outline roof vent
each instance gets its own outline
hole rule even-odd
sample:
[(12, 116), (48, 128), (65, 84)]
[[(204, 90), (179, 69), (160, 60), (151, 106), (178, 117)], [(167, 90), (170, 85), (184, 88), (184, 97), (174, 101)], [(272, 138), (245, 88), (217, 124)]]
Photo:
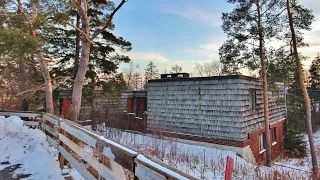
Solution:
[(171, 74), (161, 74), (161, 79), (176, 78), (189, 78), (189, 73), (175, 73)]

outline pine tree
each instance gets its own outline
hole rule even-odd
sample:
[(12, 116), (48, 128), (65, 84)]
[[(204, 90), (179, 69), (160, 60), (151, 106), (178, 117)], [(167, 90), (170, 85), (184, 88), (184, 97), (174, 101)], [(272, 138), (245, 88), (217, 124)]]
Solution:
[(292, 125), (287, 125), (287, 129), (285, 133), (284, 146), (284, 147), (286, 154), (290, 156), (290, 157), (297, 158), (305, 157), (307, 153), (306, 145), (307, 146), (305, 139), (304, 141), (304, 135), (302, 134), (298, 131), (294, 130), (294, 128), (290, 126)]
[(263, 86), (264, 113), (266, 145), (266, 163), (269, 167), (271, 164), (271, 149), (269, 125), (268, 93), (267, 68), (267, 57), (268, 53), (266, 43), (279, 38), (282, 26), (279, 15), (282, 11), (283, 2), (274, 0), (270, 1), (258, 0), (228, 0), (228, 2), (237, 5), (231, 13), (223, 13), (222, 19), (223, 21), (222, 29), (228, 36), (228, 38), (219, 50), (220, 59), (223, 64), (223, 73), (230, 74), (239, 74), (242, 68), (247, 68), (250, 70), (260, 70), (260, 76), (262, 80)]
[[(18, 62), (19, 68), (19, 87), (20, 91), (19, 96), (21, 100), (21, 105), (20, 110), (24, 111), (29, 110), (29, 104), (26, 97), (27, 85), (27, 68), (26, 62), (30, 57), (31, 54), (35, 54), (37, 50), (41, 47), (41, 43), (40, 39), (36, 38), (31, 34), (30, 35), (32, 25), (35, 21), (35, 18), (29, 16), (29, 14), (22, 11), (31, 11), (32, 4), (24, 3), (20, 0), (16, 1), (3, 1), (1, 8), (1, 17), (2, 21), (0, 28), (0, 43), (1, 41), (0, 53), (5, 54), (5, 59)], [(43, 22), (36, 20), (37, 24), (39, 25)]]
[(298, 5), (296, 0), (292, 1), (290, 0), (286, 0), (286, 6), (289, 26), (290, 28), (292, 43), (293, 54), (295, 58), (296, 66), (296, 70), (299, 82), (304, 99), (305, 105), (306, 116), (307, 132), (309, 140), (313, 170), (313, 174), (316, 179), (320, 179), (320, 174), (319, 170), (317, 157), (312, 130), (311, 115), (311, 105), (309, 95), (306, 87), (304, 83), (303, 72), (300, 58), (298, 52), (298, 36), (295, 35), (299, 33), (299, 29), (306, 29), (306, 30), (310, 29), (312, 22), (314, 18), (310, 10), (306, 9), (299, 5)]
[[(95, 90), (103, 88), (98, 86), (101, 81), (106, 81), (103, 77), (106, 75), (116, 74), (118, 67), (121, 62), (128, 62), (130, 61), (129, 57), (117, 53), (116, 48), (120, 48), (123, 53), (131, 50), (131, 43), (121, 37), (117, 37), (111, 32), (115, 27), (111, 20), (116, 11), (123, 5), (124, 1), (115, 9), (112, 1), (95, 0), (93, 1), (86, 1), (81, 4), (76, 1), (72, 1), (75, 8), (62, 13), (57, 13), (58, 15), (62, 14), (62, 18), (58, 21), (75, 28), (74, 29), (64, 28), (57, 26), (54, 35), (47, 35), (50, 37), (49, 54), (55, 54), (55, 57), (60, 59), (59, 64), (60, 66), (54, 70), (55, 75), (71, 76), (71, 77), (88, 79), (90, 83), (80, 83), (76, 81), (70, 82), (71, 84), (60, 88), (68, 88), (73, 87), (74, 92), (73, 93), (72, 103), (70, 111), (70, 119), (77, 121), (80, 108), (82, 95), (81, 94), (82, 90), (87, 91), (91, 90), (91, 94), (86, 92), (87, 96), (83, 96), (84, 99), (91, 99), (91, 105), (93, 110), (94, 108)], [(78, 44), (78, 34), (81, 33), (81, 45)], [(78, 63), (80, 47), (82, 50), (81, 60)], [(114, 11), (109, 15), (110, 10)], [(81, 22), (78, 21), (80, 16)], [(88, 9), (84, 8), (88, 5)]]
[(314, 60), (313, 60), (309, 70), (311, 77), (311, 81), (312, 87), (316, 89), (320, 89), (320, 55), (318, 52), (317, 58), (316, 56)]
[(147, 66), (145, 70), (145, 82), (144, 89), (147, 89), (147, 86), (148, 80), (154, 79), (158, 79), (159, 77), (158, 69), (156, 68), (155, 64), (151, 61), (150, 61)]
[[(70, 18), (64, 19), (63, 17), (60, 21), (72, 27), (80, 33), (81, 33), (81, 48), (82, 52), (79, 60), (79, 64), (76, 77), (75, 77), (73, 85), (72, 102), (69, 112), (69, 118), (74, 121), (77, 122), (79, 118), (79, 114), (81, 105), (82, 92), (88, 67), (90, 61), (91, 47), (94, 42), (98, 42), (97, 39), (101, 37), (103, 32), (109, 29), (113, 29), (114, 27), (112, 20), (117, 11), (119, 10), (126, 1), (127, 0), (122, 0), (120, 4), (115, 8), (112, 1), (106, 1), (102, 0), (90, 1), (85, 0), (83, 1), (71, 0), (71, 4), (74, 9), (78, 14), (81, 20), (81, 28), (79, 28), (75, 25), (69, 22)], [(101, 20), (102, 23), (97, 23), (94, 19), (90, 17), (90, 12), (91, 10), (95, 11), (99, 10), (100, 14), (98, 16)], [(57, 13), (58, 17), (62, 13)], [(94, 7), (94, 8), (90, 10), (90, 7)], [(107, 12), (112, 11), (110, 14)]]

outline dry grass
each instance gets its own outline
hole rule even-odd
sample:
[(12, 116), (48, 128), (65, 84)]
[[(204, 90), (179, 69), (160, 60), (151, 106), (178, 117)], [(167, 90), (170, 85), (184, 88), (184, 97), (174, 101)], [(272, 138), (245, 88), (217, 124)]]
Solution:
[[(187, 173), (192, 176), (202, 179), (209, 179), (208, 175), (209, 173), (211, 178), (219, 178), (224, 176), (226, 156), (220, 153), (216, 154), (212, 154), (206, 153), (205, 148), (197, 154), (193, 153), (191, 149), (180, 148), (178, 143), (167, 137), (165, 141), (161, 138), (161, 134), (158, 133), (154, 135), (150, 136), (132, 133), (124, 133), (120, 130), (112, 128), (107, 128), (105, 133), (109, 139), (127, 146), (141, 153), (150, 157), (161, 161), (171, 166)], [(235, 157), (235, 164), (233, 172), (233, 178), (238, 179), (279, 180), (287, 180), (291, 179), (300, 180), (309, 179), (309, 176), (307, 172), (291, 171), (284, 167), (276, 167), (270, 168), (262, 166), (258, 166), (247, 163), (239, 157)]]

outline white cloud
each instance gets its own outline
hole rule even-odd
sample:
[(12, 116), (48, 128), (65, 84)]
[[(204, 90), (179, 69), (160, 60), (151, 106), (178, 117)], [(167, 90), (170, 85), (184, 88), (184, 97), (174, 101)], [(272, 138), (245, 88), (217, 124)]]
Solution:
[(206, 12), (204, 9), (201, 9), (194, 4), (190, 4), (188, 5), (184, 4), (183, 7), (176, 7), (168, 6), (161, 9), (161, 11), (171, 14), (177, 15), (184, 18), (195, 21), (199, 21), (210, 25), (216, 26), (220, 26), (222, 22), (221, 19), (221, 13)]
[(199, 45), (200, 48), (206, 51), (213, 52), (217, 52), (220, 47), (222, 44), (221, 42), (208, 42), (208, 43), (201, 45)]
[(222, 37), (214, 38), (216, 37), (212, 38), (206, 42), (202, 44), (197, 45), (197, 48), (195, 49), (188, 49), (184, 50), (184, 52), (189, 53), (198, 54), (196, 55), (201, 55), (207, 59), (212, 59), (219, 60), (219, 49), (223, 44), (226, 38), (224, 34)]
[(125, 55), (128, 55), (131, 59), (135, 60), (144, 61), (153, 61), (160, 62), (164, 63), (169, 61), (170, 60), (165, 57), (157, 53), (143, 52), (130, 52)]

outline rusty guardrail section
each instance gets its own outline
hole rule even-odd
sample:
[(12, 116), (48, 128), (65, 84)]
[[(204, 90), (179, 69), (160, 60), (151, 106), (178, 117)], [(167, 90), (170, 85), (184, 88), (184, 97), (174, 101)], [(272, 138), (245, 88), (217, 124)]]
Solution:
[(160, 180), (171, 179), (173, 180), (196, 179), (188, 175), (164, 164), (150, 159), (122, 145), (108, 139), (96, 132), (86, 129), (82, 126), (73, 122), (51, 114), (46, 113), (22, 112), (0, 112), (0, 116), (18, 116), (24, 118), (31, 118), (37, 121), (24, 121), (26, 126), (41, 126), (42, 131), (46, 133), (49, 144), (53, 146), (59, 150), (59, 158), (61, 167), (68, 165), (75, 169), (87, 180), (100, 179), (109, 179), (114, 180), (127, 179), (123, 169), (124, 168), (128, 170), (134, 174), (134, 179), (138, 179), (147, 180), (151, 179)]

